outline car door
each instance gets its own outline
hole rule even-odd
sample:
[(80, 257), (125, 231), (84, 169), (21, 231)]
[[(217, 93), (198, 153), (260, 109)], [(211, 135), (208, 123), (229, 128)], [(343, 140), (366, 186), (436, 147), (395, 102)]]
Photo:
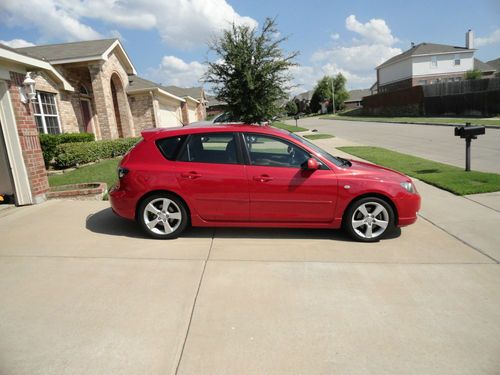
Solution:
[(197, 213), (204, 221), (249, 221), (249, 201), (248, 182), (240, 148), (238, 147), (239, 141), (233, 132), (213, 133), (209, 132), (201, 134), (191, 134), (186, 141), (176, 161), (176, 172), (178, 182), (184, 194), (188, 196)]
[(334, 217), (337, 187), (337, 180), (334, 173), (324, 165), (320, 169), (312, 171), (303, 169), (302, 166), (311, 155), (306, 151), (294, 143), (278, 137), (253, 133), (245, 133), (244, 137), (245, 150), (249, 159), (247, 170), (249, 182), (250, 210), (250, 220), (256, 222), (331, 222)]

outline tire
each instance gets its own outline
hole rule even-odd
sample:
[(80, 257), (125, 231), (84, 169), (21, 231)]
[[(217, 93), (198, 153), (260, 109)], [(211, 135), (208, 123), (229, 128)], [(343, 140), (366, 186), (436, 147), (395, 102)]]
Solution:
[(184, 203), (178, 197), (165, 193), (151, 195), (142, 201), (138, 209), (137, 217), (140, 224), (145, 233), (149, 236), (158, 239), (170, 239), (177, 238), (185, 229), (189, 222), (188, 212)]
[(366, 197), (355, 202), (350, 206), (345, 215), (344, 226), (349, 235), (355, 240), (361, 242), (375, 242), (383, 238), (388, 234), (392, 232), (395, 226), (395, 217), (393, 209), (387, 202), (382, 199), (374, 197)]

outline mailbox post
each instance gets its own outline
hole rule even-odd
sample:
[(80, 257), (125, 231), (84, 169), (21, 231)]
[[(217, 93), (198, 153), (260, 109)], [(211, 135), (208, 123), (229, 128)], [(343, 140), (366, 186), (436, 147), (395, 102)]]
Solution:
[(298, 119), (300, 118), (299, 114), (296, 114), (294, 117), (296, 123), (296, 127), (298, 127)]
[(464, 139), (465, 139), (466, 143), (466, 165), (465, 170), (470, 172), (471, 162), (471, 139), (477, 139), (477, 136), (485, 134), (485, 126), (472, 126), (468, 121), (465, 126), (459, 126), (455, 127), (454, 131), (454, 135)]

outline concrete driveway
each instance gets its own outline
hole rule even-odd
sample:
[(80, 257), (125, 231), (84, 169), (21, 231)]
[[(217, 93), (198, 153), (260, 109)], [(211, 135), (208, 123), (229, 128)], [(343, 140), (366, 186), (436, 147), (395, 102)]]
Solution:
[[(454, 135), (453, 127), (370, 122), (327, 120), (312, 117), (298, 120), (299, 126), (317, 130), (323, 133), (331, 133), (338, 137), (364, 145), (383, 147), (397, 151), (461, 167), (465, 167), (465, 141)], [(499, 129), (486, 129), (486, 134), (481, 136), (472, 142), (472, 170), (500, 173), (500, 126)], [(286, 122), (295, 125), (295, 120)]]
[(7, 210), (0, 219), (0, 374), (215, 374), (350, 373), (499, 374), (500, 368), (500, 269), (497, 263), (423, 219), (386, 240), (373, 244), (353, 243), (340, 232), (320, 230), (194, 229), (178, 240), (162, 241), (145, 239), (135, 225), (113, 215), (106, 202), (51, 201), (41, 205)]

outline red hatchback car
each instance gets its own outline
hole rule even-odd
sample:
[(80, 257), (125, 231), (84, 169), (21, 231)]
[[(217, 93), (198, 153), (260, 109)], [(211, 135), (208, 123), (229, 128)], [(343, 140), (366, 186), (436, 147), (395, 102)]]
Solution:
[(196, 227), (249, 227), (344, 228), (356, 240), (367, 242), (379, 240), (396, 226), (404, 226), (415, 223), (421, 200), (410, 178), (402, 174), (376, 165), (334, 157), (314, 144), (294, 134), (268, 126), (246, 125), (205, 125), (165, 129), (150, 129), (142, 132), (143, 140), (125, 155), (118, 170), (119, 182), (110, 192), (110, 200), (114, 212), (125, 218), (138, 221), (146, 233), (155, 238), (176, 238), (189, 224)]

